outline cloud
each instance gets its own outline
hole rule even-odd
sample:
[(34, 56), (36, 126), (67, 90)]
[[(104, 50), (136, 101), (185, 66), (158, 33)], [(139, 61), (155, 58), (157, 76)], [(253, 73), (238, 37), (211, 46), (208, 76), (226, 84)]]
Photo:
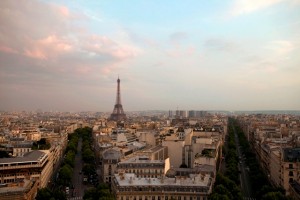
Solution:
[(207, 39), (204, 43), (204, 47), (208, 50), (223, 51), (236, 51), (239, 47), (237, 43), (237, 42), (232, 41), (219, 38), (209, 38), (211, 39)]
[[(5, 80), (9, 77), (14, 77), (16, 82), (26, 79), (28, 84), (35, 84), (40, 81), (47, 84), (47, 81), (63, 82), (68, 81), (83, 74), (88, 75), (89, 79), (98, 78), (102, 75), (107, 76), (113, 72), (113, 69), (117, 69), (120, 64), (139, 55), (140, 49), (129, 40), (123, 40), (119, 38), (110, 36), (97, 34), (88, 28), (88, 20), (85, 16), (85, 13), (76, 13), (64, 6), (34, 0), (30, 1), (20, 1), (20, 2), (4, 0), (0, 2), (0, 17), (1, 21), (0, 34), (0, 56), (1, 60), (0, 67), (0, 73)], [(45, 77), (41, 79), (37, 77)], [(10, 81), (4, 83), (9, 84)]]
[(270, 7), (283, 2), (287, 3), (290, 6), (299, 6), (300, 4), (300, 0), (234, 0), (234, 1), (228, 13), (229, 15), (229, 17), (234, 17), (236, 16), (250, 14), (257, 11)]
[(96, 55), (101, 54), (110, 56), (118, 59), (122, 59), (131, 58), (137, 56), (139, 53), (139, 49), (135, 47), (125, 44), (120, 44), (112, 40), (105, 36), (91, 35), (93, 36), (88, 37), (83, 46), (83, 49), (91, 53)]
[(296, 47), (294, 43), (288, 40), (277, 40), (275, 41), (271, 41), (270, 44), (268, 44), (266, 48), (272, 50), (276, 55), (281, 56), (286, 55), (293, 51)]
[[(244, 65), (247, 72), (253, 75), (263, 73), (269, 74), (282, 73), (286, 73), (287, 68), (295, 65), (298, 61), (297, 51), (299, 50), (299, 39), (291, 40), (275, 40), (267, 42), (264, 44), (256, 44), (250, 55), (244, 59), (245, 63)], [(256, 48), (259, 46), (261, 48)]]
[(1, 52), (14, 54), (18, 52), (17, 51), (9, 47), (5, 46), (0, 46), (0, 50)]
[(229, 12), (231, 16), (236, 16), (240, 15), (247, 14), (254, 12), (279, 3), (285, 0), (235, 0)]
[(169, 36), (170, 40), (170, 41), (173, 45), (177, 45), (179, 44), (188, 38), (188, 34), (185, 32), (175, 32), (173, 33)]

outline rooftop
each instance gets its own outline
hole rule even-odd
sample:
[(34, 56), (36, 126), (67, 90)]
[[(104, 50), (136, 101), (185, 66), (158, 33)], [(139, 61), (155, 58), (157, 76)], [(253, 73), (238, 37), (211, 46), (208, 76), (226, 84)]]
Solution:
[(165, 162), (161, 160), (151, 160), (146, 156), (135, 156), (121, 162), (122, 163), (160, 163), (164, 164)]
[(186, 186), (209, 187), (211, 184), (211, 176), (208, 174), (203, 175), (199, 174), (190, 174), (189, 178), (184, 177), (180, 177), (170, 178), (166, 177), (160, 178), (137, 178), (134, 173), (127, 173), (123, 174), (115, 174), (116, 181), (117, 181), (120, 186), (135, 186), (133, 185), (140, 186)]
[(118, 150), (113, 149), (109, 149), (103, 152), (103, 159), (120, 159), (122, 157), (122, 153)]
[(41, 159), (47, 154), (41, 151), (37, 150), (36, 151), (32, 151), (27, 153), (25, 153), (23, 157), (6, 158), (0, 158), (0, 164), (9, 164), (14, 163), (31, 162), (37, 162), (41, 160)]

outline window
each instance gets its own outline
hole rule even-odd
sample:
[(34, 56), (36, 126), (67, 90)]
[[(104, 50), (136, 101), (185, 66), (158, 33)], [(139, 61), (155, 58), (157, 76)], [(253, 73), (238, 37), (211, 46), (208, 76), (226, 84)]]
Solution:
[(292, 169), (293, 169), (293, 164), (289, 164), (289, 168)]
[(289, 181), (290, 183), (293, 182), (293, 178), (289, 178)]
[(289, 171), (289, 176), (293, 176), (293, 171)]

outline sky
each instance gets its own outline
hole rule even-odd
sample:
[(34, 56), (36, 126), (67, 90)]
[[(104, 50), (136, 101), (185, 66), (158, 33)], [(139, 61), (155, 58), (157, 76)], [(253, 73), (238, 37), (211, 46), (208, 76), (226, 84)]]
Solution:
[(29, 110), (60, 111), (99, 111), (108, 112), (112, 111), (116, 100), (117, 78), (121, 79), (121, 99), (124, 111), (163, 110), (300, 110), (300, 0), (182, 0), (131, 0), (127, 1), (121, 0), (110, 1), (106, 0), (51, 0), (0, 0), (0, 110), (11, 111)]

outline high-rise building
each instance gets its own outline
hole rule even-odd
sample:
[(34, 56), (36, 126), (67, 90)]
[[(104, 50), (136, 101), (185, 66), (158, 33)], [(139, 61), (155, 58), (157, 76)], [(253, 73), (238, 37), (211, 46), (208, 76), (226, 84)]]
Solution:
[(124, 120), (126, 119), (126, 115), (123, 110), (123, 107), (121, 103), (120, 85), (120, 80), (118, 76), (117, 82), (118, 86), (117, 84), (117, 92), (116, 101), (113, 112), (110, 117), (110, 120), (119, 121)]

